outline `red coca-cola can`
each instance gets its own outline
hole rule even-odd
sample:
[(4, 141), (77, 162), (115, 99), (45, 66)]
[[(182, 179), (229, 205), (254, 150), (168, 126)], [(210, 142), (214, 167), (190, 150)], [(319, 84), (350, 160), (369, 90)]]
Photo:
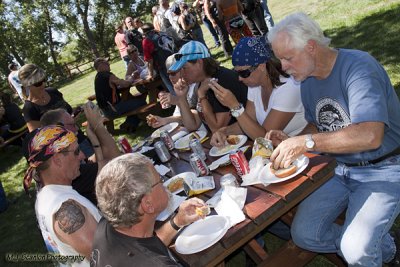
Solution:
[(249, 164), (242, 150), (237, 150), (230, 153), (229, 157), (232, 164), (235, 168), (237, 172), (240, 177), (250, 172)]
[(117, 141), (122, 151), (122, 152), (127, 153), (132, 153), (132, 148), (128, 141), (125, 137), (121, 136), (122, 137), (119, 137)]

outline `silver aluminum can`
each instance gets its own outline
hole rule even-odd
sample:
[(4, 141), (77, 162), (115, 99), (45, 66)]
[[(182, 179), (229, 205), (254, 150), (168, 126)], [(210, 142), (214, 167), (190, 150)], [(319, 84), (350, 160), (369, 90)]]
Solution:
[(160, 132), (160, 138), (166, 146), (168, 149), (169, 150), (173, 150), (175, 148), (174, 143), (172, 139), (172, 138), (168, 132), (168, 131), (164, 131), (166, 130)]
[(190, 147), (193, 153), (198, 153), (201, 158), (201, 159), (205, 161), (206, 159), (206, 155), (204, 151), (200, 141), (196, 138), (192, 138), (189, 143), (189, 147)]
[(224, 175), (220, 178), (220, 184), (222, 188), (226, 188), (224, 187), (229, 186), (238, 187), (238, 183), (235, 176), (233, 174), (229, 173)]
[(164, 143), (161, 141), (159, 141), (155, 143), (154, 146), (156, 153), (158, 156), (161, 162), (164, 162), (162, 163), (169, 161), (171, 159), (171, 155), (168, 150)]
[(190, 163), (193, 169), (197, 176), (205, 176), (209, 174), (209, 170), (208, 167), (205, 162), (200, 156), (200, 155), (196, 153), (192, 153), (190, 156)]

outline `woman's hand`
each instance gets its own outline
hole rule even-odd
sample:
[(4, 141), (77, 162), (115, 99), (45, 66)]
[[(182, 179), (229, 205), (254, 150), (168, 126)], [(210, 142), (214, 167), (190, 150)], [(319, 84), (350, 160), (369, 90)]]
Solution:
[(174, 90), (176, 94), (178, 97), (182, 97), (186, 98), (188, 90), (188, 85), (186, 81), (182, 78), (180, 78), (174, 85)]
[(160, 101), (160, 104), (163, 106), (177, 105), (178, 101), (177, 97), (170, 94), (171, 93), (164, 92), (160, 92), (158, 96)]
[(221, 147), (225, 146), (227, 135), (224, 129), (225, 128), (221, 128), (212, 135), (210, 143), (213, 146), (217, 147)]
[(165, 118), (154, 115), (148, 115), (150, 116), (146, 117), (146, 121), (149, 126), (153, 128), (158, 128), (168, 123), (168, 120)]
[(235, 108), (239, 106), (239, 101), (238, 103), (237, 99), (233, 93), (229, 90), (225, 88), (218, 84), (219, 83), (215, 80), (210, 80), (208, 84), (209, 84), (209, 87), (213, 90), (216, 97), (219, 102), (223, 105), (231, 109)]
[(266, 133), (265, 138), (271, 140), (274, 147), (276, 147), (283, 141), (289, 138), (289, 137), (287, 134), (280, 130), (271, 130)]

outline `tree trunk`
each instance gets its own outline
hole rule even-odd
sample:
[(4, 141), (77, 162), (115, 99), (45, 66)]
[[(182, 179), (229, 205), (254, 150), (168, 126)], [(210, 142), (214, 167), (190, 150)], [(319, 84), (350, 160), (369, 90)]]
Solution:
[(78, 13), (81, 18), (83, 24), (84, 32), (85, 32), (88, 43), (95, 57), (100, 57), (100, 55), (98, 51), (94, 36), (91, 30), (90, 29), (88, 21), (88, 16), (89, 2), (88, 0), (84, 0), (84, 9), (83, 11), (80, 5), (80, 0), (76, 0), (76, 5)]
[(63, 77), (64, 75), (62, 68), (59, 64), (57, 60), (57, 56), (56, 52), (54, 48), (55, 47), (52, 34), (52, 21), (50, 16), (49, 11), (45, 6), (43, 11), (46, 17), (47, 23), (47, 29), (49, 37), (48, 43), (49, 43), (50, 52), (55, 68), (56, 71), (60, 77)]

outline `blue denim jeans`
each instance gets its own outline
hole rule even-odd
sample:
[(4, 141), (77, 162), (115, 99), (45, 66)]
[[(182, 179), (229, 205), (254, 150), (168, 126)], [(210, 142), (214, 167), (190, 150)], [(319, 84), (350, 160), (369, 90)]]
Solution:
[[(300, 204), (292, 225), (291, 232), (293, 240), (298, 246), (308, 250), (323, 253), (337, 253), (343, 257), (350, 266), (382, 266), (382, 262), (388, 262), (395, 256), (396, 248), (393, 238), (388, 233), (393, 223), (400, 211), (400, 156), (394, 156), (377, 164), (361, 167), (348, 167), (340, 163), (335, 170), (335, 175), (326, 183), (308, 197)], [(346, 209), (346, 218), (343, 226), (334, 223), (335, 219)]]

